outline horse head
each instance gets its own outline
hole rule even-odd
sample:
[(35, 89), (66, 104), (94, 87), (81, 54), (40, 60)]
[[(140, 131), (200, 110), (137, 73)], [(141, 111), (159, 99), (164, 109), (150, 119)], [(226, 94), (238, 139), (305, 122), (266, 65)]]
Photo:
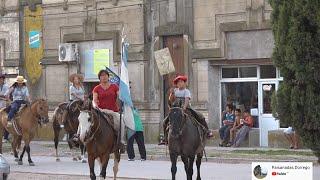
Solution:
[(185, 113), (184, 113), (182, 108), (176, 107), (174, 107), (170, 109), (169, 116), (169, 120), (170, 124), (171, 134), (173, 137), (178, 138), (181, 134), (181, 133), (183, 126), (183, 122), (184, 122), (186, 117)]
[(96, 109), (91, 109), (93, 110), (84, 110), (80, 111), (80, 114), (78, 118), (79, 120), (80, 136), (80, 140), (85, 144), (95, 135), (94, 131), (97, 131), (97, 127), (95, 127), (96, 122), (98, 117), (97, 114)]
[(84, 101), (80, 100), (76, 100), (72, 102), (71, 102), (68, 108), (68, 110), (70, 113), (74, 113), (79, 112), (84, 103)]
[(43, 99), (39, 99), (35, 101), (34, 101), (31, 106), (31, 110), (32, 109), (34, 114), (38, 117), (38, 123), (40, 124), (44, 123), (45, 124), (49, 122), (49, 117), (48, 115), (49, 109), (48, 105), (47, 100)]

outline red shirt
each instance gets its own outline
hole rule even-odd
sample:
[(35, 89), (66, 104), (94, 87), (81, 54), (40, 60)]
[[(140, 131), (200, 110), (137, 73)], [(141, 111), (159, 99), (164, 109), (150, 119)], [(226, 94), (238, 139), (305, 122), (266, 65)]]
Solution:
[(119, 110), (118, 106), (116, 102), (117, 98), (117, 92), (119, 91), (119, 87), (117, 85), (113, 84), (110, 85), (106, 90), (102, 88), (103, 87), (99, 84), (93, 89), (93, 93), (97, 93), (98, 94), (98, 98), (99, 102), (98, 107), (101, 109), (107, 109), (112, 110), (115, 112), (119, 112)]

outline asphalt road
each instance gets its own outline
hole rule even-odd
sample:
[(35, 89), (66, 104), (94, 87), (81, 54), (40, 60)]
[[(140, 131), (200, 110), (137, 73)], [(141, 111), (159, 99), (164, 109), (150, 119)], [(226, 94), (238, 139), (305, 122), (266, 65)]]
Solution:
[[(32, 156), (36, 166), (32, 167), (28, 165), (26, 157), (25, 157), (23, 165), (17, 165), (11, 154), (4, 154), (11, 166), (11, 174), (9, 179), (17, 180), (18, 179), (34, 179), (47, 180), (64, 179), (68, 180), (75, 179), (80, 180), (85, 179), (89, 179), (89, 169), (87, 163), (76, 162), (72, 161), (70, 157), (61, 157), (61, 162), (56, 162), (54, 157), (50, 156)], [(129, 161), (122, 159), (120, 163), (119, 171), (118, 175), (119, 179), (160, 179), (171, 179), (170, 167), (171, 163), (168, 161), (152, 161), (148, 160), (143, 162), (138, 160), (134, 161)], [(246, 180), (251, 179), (251, 164), (245, 163), (234, 164), (226, 163), (203, 162), (201, 169), (202, 177), (203, 180), (234, 180)], [(182, 162), (178, 162), (177, 180), (182, 180), (186, 179)], [(111, 160), (108, 165), (107, 174), (109, 180), (113, 175), (112, 168), (113, 164), (113, 160)], [(320, 166), (314, 166), (314, 177), (320, 177)], [(99, 173), (99, 164), (96, 162), (95, 170), (97, 175)], [(194, 167), (194, 178), (195, 180), (196, 167)]]

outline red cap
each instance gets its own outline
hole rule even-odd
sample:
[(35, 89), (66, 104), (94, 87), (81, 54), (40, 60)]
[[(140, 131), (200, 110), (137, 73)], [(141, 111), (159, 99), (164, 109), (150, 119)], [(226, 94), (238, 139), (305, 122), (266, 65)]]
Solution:
[(185, 82), (187, 81), (187, 77), (182, 75), (178, 76), (173, 80), (174, 85), (175, 83), (176, 85), (178, 81), (181, 80)]

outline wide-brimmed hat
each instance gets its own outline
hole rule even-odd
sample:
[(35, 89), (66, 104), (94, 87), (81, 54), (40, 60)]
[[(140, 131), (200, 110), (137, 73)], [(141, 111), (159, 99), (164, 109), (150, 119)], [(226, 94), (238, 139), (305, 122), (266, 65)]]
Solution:
[(17, 76), (15, 82), (20, 83), (25, 83), (28, 81), (22, 76)]
[(188, 77), (187, 79), (187, 77), (183, 75), (180, 75), (176, 77), (173, 81), (174, 84), (177, 84), (179, 80), (183, 80), (181, 81), (187, 82)]
[(69, 76), (69, 81), (73, 83), (75, 77), (78, 77), (79, 81), (82, 82), (83, 82), (84, 78), (83, 75), (79, 74), (73, 74)]

